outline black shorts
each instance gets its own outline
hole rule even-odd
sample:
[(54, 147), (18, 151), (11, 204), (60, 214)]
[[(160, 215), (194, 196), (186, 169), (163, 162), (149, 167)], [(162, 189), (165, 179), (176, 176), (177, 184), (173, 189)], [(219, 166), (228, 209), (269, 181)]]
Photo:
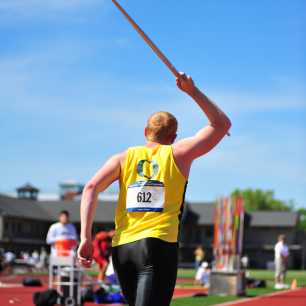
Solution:
[(129, 305), (130, 306), (169, 306), (171, 301), (176, 281), (177, 274), (178, 252), (178, 243), (171, 243), (155, 238), (145, 238), (138, 241), (117, 246), (112, 248), (112, 257), (115, 271), (116, 271), (123, 293)]

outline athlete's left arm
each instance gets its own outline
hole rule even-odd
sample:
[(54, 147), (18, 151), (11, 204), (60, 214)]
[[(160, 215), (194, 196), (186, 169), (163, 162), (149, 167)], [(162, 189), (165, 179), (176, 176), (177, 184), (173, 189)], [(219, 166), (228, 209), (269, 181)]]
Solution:
[(109, 159), (97, 173), (93, 176), (85, 186), (82, 195), (80, 211), (81, 221), (81, 232), (80, 236), (81, 240), (78, 252), (78, 258), (81, 264), (88, 267), (91, 263), (92, 257), (92, 226), (96, 208), (97, 202), (98, 194), (103, 191), (115, 181), (119, 179), (121, 165), (124, 158), (125, 153), (121, 153), (113, 156)]

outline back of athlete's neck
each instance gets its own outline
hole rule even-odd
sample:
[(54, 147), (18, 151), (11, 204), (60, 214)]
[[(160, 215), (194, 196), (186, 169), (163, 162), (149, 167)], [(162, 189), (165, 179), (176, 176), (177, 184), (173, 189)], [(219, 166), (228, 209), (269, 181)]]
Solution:
[(151, 148), (157, 147), (158, 146), (162, 144), (157, 142), (151, 141), (147, 141), (146, 145), (144, 146)]

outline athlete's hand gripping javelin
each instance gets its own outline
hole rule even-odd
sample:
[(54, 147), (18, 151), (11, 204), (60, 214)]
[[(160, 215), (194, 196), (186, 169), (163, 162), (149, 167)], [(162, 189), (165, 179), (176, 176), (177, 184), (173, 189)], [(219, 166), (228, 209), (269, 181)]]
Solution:
[(180, 75), (177, 79), (176, 77), (176, 83), (179, 89), (180, 89), (185, 92), (189, 95), (192, 96), (195, 92), (196, 87), (195, 86), (193, 79), (189, 76), (188, 76), (184, 73), (180, 73)]

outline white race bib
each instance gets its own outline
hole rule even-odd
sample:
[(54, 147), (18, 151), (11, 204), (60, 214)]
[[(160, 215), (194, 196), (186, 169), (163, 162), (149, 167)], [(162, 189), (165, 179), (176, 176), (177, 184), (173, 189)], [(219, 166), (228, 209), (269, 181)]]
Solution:
[(150, 180), (146, 181), (139, 181), (132, 184), (128, 186), (126, 201), (126, 208), (128, 212), (162, 212), (164, 205), (164, 185), (162, 182), (155, 180)]

